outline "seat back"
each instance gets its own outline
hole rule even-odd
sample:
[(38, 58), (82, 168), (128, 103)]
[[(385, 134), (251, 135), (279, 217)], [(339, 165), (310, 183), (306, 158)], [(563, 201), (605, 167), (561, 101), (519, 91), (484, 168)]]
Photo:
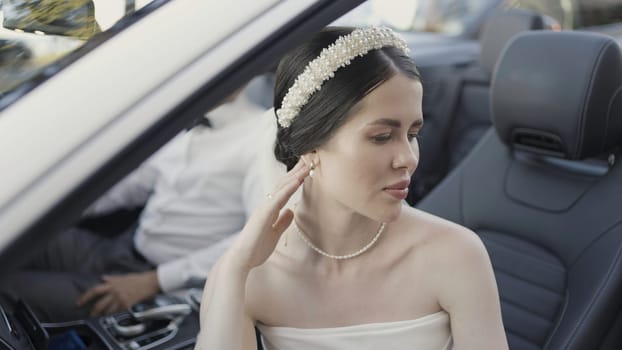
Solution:
[[(408, 202), (413, 205), (422, 198), (457, 165), (479, 140), (491, 124), (489, 108), (490, 78), (498, 57), (506, 43), (515, 35), (524, 31), (545, 29), (543, 16), (533, 11), (518, 9), (508, 9), (491, 16), (485, 24), (480, 41), (481, 49), (479, 62), (468, 65), (441, 67), (434, 67), (433, 91), (430, 91), (429, 78), (426, 74), (432, 69), (422, 70), (426, 92), (424, 96), (424, 116), (426, 120), (426, 127), (420, 139), (421, 164), (413, 179), (409, 194)], [(434, 95), (434, 102), (428, 97)]]
[(618, 206), (622, 201), (622, 164), (615, 162), (622, 138), (622, 52), (613, 38), (592, 33), (539, 31), (521, 34), (513, 39), (503, 52), (494, 72), (491, 90), (491, 108), (494, 125), (461, 164), (419, 204), (419, 208), (461, 224), (473, 230), (482, 238), (490, 255), (499, 289), (504, 323), (511, 349), (598, 349), (608, 330), (613, 328), (622, 304), (622, 212)]

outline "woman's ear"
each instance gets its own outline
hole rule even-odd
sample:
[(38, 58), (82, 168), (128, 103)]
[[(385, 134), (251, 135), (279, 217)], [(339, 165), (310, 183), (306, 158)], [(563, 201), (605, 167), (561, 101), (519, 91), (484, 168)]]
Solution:
[(318, 153), (314, 150), (301, 155), (303, 156), (300, 156), (307, 166), (312, 167), (316, 167), (318, 166), (320, 162)]
[(301, 157), (305, 163), (309, 168), (310, 169), (309, 174), (310, 177), (313, 178), (317, 167), (319, 166), (319, 159), (318, 155), (316, 151), (311, 151), (301, 156)]

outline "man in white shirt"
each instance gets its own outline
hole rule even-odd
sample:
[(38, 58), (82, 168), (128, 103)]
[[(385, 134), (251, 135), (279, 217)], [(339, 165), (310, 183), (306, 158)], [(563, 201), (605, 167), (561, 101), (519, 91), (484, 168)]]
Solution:
[(23, 270), (8, 277), (0, 288), (0, 295), (6, 304), (20, 298), (25, 300), (43, 321), (62, 321), (112, 313), (123, 309), (157, 294), (191, 286), (202, 286), (210, 268), (230, 242), (233, 235), (241, 230), (251, 212), (265, 196), (272, 181), (261, 177), (273, 175), (263, 171), (265, 164), (258, 164), (265, 156), (257, 157), (258, 150), (269, 151), (256, 145), (273, 123), (270, 113), (258, 116), (262, 111), (242, 96), (233, 103), (225, 104), (209, 113), (210, 127), (198, 126), (179, 135), (132, 173), (114, 187), (87, 210), (87, 215), (105, 213), (118, 209), (144, 206), (137, 226), (112, 239), (78, 229), (69, 230), (53, 241), (45, 252)]

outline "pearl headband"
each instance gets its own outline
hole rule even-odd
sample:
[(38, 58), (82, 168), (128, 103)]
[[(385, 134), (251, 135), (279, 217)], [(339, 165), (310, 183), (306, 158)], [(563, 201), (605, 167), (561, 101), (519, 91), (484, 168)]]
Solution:
[(322, 50), (319, 56), (309, 62), (305, 69), (296, 79), (294, 83), (288, 90), (282, 102), (281, 108), (276, 111), (278, 122), (283, 128), (289, 127), (294, 119), (313, 94), (319, 90), (324, 82), (332, 78), (337, 70), (350, 64), (352, 59), (363, 56), (371, 50), (389, 46), (400, 49), (409, 56), (409, 50), (404, 39), (390, 29), (385, 27), (357, 28), (349, 34), (338, 38), (335, 42)]

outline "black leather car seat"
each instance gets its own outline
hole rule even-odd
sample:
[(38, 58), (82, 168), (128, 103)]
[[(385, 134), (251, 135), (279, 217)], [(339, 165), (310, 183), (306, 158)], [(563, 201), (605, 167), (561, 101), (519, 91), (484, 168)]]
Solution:
[(494, 73), (491, 91), (491, 104), (494, 128), (488, 132), (464, 161), (419, 204), (419, 208), (461, 224), (475, 231), (483, 240), (491, 257), (499, 289), (504, 323), (511, 349), (577, 349), (602, 349), (604, 337), (614, 322), (622, 304), (622, 166), (616, 159), (620, 157), (619, 147), (622, 142), (622, 57), (619, 45), (610, 37), (593, 33), (536, 31), (521, 34), (514, 38), (504, 50)]
[(414, 176), (407, 201), (411, 204), (415, 204), (422, 198), (457, 165), (479, 140), (491, 125), (491, 119), (489, 109), (490, 81), (494, 67), (503, 48), (513, 36), (524, 31), (545, 29), (545, 21), (543, 16), (537, 12), (513, 8), (493, 14), (485, 23), (480, 40), (481, 51), (479, 60), (457, 66), (434, 67), (432, 78), (426, 75), (430, 69), (422, 70), (424, 82), (424, 117), (427, 122), (420, 139), (421, 164)]

